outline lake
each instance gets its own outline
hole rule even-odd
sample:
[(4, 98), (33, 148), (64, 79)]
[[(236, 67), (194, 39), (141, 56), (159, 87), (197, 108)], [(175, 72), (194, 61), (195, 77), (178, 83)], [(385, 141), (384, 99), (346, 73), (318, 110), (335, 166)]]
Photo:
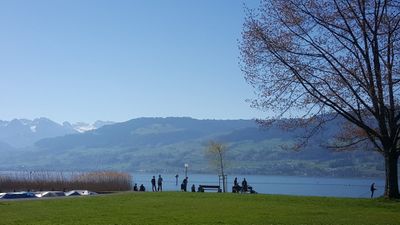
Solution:
[[(300, 195), (305, 196), (325, 196), (342, 197), (365, 198), (370, 198), (370, 184), (375, 181), (377, 190), (373, 196), (379, 196), (383, 195), (384, 185), (384, 180), (380, 178), (372, 178), (368, 179), (364, 178), (330, 178), (308, 177), (282, 176), (247, 175), (246, 175), (228, 175), (228, 190), (230, 193), (234, 178), (237, 177), (239, 184), (245, 178), (250, 186), (259, 193), (268, 194)], [(200, 184), (218, 185), (218, 175), (196, 174), (188, 174), (189, 179), (188, 190), (189, 190), (193, 183), (196, 187)], [(161, 174), (164, 180), (163, 185), (164, 191), (179, 191), (181, 182), (184, 178), (184, 174), (179, 174), (179, 178), (178, 185), (176, 185), (175, 174)], [(142, 184), (146, 187), (146, 191), (151, 191), (151, 185), (150, 180), (154, 174), (158, 179), (158, 174), (138, 173), (132, 173), (133, 179), (138, 185)]]

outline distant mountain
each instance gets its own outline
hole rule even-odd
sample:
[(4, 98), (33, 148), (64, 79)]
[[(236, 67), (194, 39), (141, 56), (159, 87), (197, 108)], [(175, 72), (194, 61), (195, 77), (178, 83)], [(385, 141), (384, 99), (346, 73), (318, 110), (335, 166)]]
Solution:
[(45, 118), (39, 118), (34, 120), (24, 119), (14, 119), (10, 121), (6, 121), (0, 120), (0, 141), (9, 145), (15, 148), (21, 148), (33, 145), (36, 142), (42, 139), (55, 137), (62, 136), (70, 134), (76, 134), (85, 132), (90, 130), (94, 130), (99, 128), (103, 126), (112, 124), (115, 122), (107, 121), (101, 121), (99, 120), (92, 124), (81, 122), (76, 123), (72, 124), (68, 122), (64, 122), (62, 125), (55, 122), (49, 119)]
[(74, 129), (80, 133), (83, 133), (87, 131), (94, 130), (106, 125), (110, 125), (115, 123), (116, 122), (108, 121), (104, 121), (98, 120), (92, 124), (83, 122), (78, 122), (71, 125), (73, 128)]
[(336, 119), (326, 124), (323, 132), (318, 133), (302, 151), (296, 152), (281, 147), (293, 145), (296, 137), (304, 135), (306, 129), (300, 128), (290, 131), (284, 130), (277, 126), (273, 126), (267, 129), (260, 129), (253, 120), (198, 120), (190, 118), (168, 117), (170, 118), (141, 118), (119, 123), (104, 126), (95, 130), (39, 140), (31, 147), (16, 152), (0, 159), (0, 169), (12, 169), (21, 164), (34, 169), (65, 170), (112, 170), (163, 172), (177, 173), (181, 172), (185, 163), (189, 163), (191, 172), (210, 172), (215, 171), (210, 164), (205, 152), (206, 145), (211, 140), (215, 140), (225, 143), (228, 147), (226, 158), (228, 162), (227, 169), (228, 173), (324, 176), (379, 176), (383, 174), (384, 168), (381, 156), (372, 152), (359, 151), (345, 152), (333, 152), (322, 147), (321, 143), (328, 141), (340, 130), (341, 119)]
[(70, 135), (63, 137), (49, 138), (38, 141), (36, 146), (41, 148), (59, 150), (79, 147), (96, 148), (109, 147), (111, 146), (126, 147), (157, 146), (171, 144), (184, 141), (185, 142), (198, 139), (204, 139), (209, 136), (212, 137), (216, 135), (228, 134), (234, 130), (252, 127), (256, 129), (256, 125), (253, 121), (247, 120), (198, 120), (190, 118), (177, 118), (171, 117), (169, 118), (144, 118), (134, 119), (126, 122), (105, 126), (95, 130), (88, 131), (82, 134)]
[(69, 126), (61, 125), (46, 118), (39, 118), (34, 120), (22, 119), (14, 119), (10, 121), (0, 121), (0, 141), (17, 148), (24, 147), (31, 145), (40, 139), (61, 136), (68, 134), (72, 134), (77, 133), (73, 128)]
[(10, 154), (8, 153), (15, 151), (15, 148), (14, 148), (8, 144), (3, 142), (0, 142), (0, 155)]

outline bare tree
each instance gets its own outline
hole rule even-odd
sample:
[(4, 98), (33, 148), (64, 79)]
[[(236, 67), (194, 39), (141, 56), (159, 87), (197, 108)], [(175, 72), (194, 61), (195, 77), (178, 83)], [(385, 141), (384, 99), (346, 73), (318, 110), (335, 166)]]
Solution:
[(214, 141), (210, 141), (206, 150), (206, 153), (209, 158), (212, 165), (217, 167), (222, 178), (224, 193), (226, 190), (226, 186), (225, 188), (226, 182), (226, 176), (224, 171), (225, 167), (225, 156), (227, 148), (224, 144)]
[[(320, 125), (333, 117), (342, 116), (356, 132), (352, 132), (339, 147), (343, 148), (364, 143), (372, 145), (373, 149), (383, 155), (385, 162), (386, 182), (384, 195), (389, 198), (399, 198), (398, 179), (398, 159), (400, 154), (399, 141), (400, 123), (399, 97), (400, 83), (400, 2), (395, 0), (264, 0), (258, 10), (248, 10), (240, 44), (242, 69), (248, 82), (258, 90), (259, 96), (252, 105), (276, 113), (267, 120), (272, 121), (285, 117), (299, 117), (316, 125), (309, 135), (316, 133)], [(320, 115), (332, 115), (330, 117)], [(297, 123), (293, 126), (302, 125)]]

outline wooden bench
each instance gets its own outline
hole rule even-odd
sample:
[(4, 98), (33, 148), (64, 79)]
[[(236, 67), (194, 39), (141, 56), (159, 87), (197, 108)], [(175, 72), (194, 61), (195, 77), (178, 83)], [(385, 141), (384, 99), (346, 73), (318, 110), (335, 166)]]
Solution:
[(198, 188), (198, 192), (204, 192), (206, 190), (217, 190), (218, 192), (222, 192), (222, 191), (219, 185), (199, 185)]

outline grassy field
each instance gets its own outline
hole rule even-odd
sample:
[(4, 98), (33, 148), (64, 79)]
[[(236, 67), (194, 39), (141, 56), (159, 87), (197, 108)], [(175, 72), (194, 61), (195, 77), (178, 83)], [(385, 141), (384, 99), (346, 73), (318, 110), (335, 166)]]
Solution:
[(251, 195), (208, 193), (189, 193), (165, 192), (163, 193), (123, 193), (90, 197), (85, 197), (38, 200), (16, 201), (0, 201), (0, 224), (14, 225), (42, 224), (52, 225), (57, 224), (105, 224), (109, 225), (124, 224), (241, 224), (347, 224), (377, 225), (382, 224), (400, 224), (400, 202), (389, 201), (381, 199), (356, 199), (282, 196), (276, 195)]

